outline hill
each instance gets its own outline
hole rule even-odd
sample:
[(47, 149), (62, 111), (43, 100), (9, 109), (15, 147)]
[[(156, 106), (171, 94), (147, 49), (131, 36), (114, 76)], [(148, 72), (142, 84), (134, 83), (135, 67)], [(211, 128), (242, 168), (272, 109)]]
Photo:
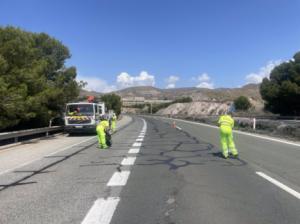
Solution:
[[(191, 97), (194, 102), (217, 102), (221, 103), (225, 102), (232, 101), (239, 96), (243, 95), (248, 97), (257, 110), (261, 110), (263, 106), (263, 101), (260, 94), (259, 89), (259, 85), (253, 84), (249, 84), (239, 88), (226, 88), (208, 89), (192, 87), (188, 88), (161, 89), (150, 86), (144, 86), (132, 87), (112, 92), (118, 95), (123, 99), (135, 99), (139, 98), (139, 100), (173, 100), (184, 97)], [(81, 98), (88, 95), (93, 95), (99, 98), (103, 93), (94, 92), (82, 90), (80, 94)]]
[(132, 87), (114, 92), (119, 95), (123, 98), (128, 97), (143, 97), (147, 100), (155, 99), (162, 100), (166, 99), (173, 100), (177, 98), (186, 97), (192, 97), (194, 101), (222, 101), (220, 102), (226, 101), (230, 101), (234, 100), (238, 96), (244, 95), (250, 98), (255, 101), (262, 101), (259, 91), (259, 85), (250, 84), (240, 88), (231, 88), (233, 89), (227, 88), (209, 89), (190, 87), (192, 88), (183, 88), (165, 89), (161, 89), (153, 87), (148, 86), (142, 87)]

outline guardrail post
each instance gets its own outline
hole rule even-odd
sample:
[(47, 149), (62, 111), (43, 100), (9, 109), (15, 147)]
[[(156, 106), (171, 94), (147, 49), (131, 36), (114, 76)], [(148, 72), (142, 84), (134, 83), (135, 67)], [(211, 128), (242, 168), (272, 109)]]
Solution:
[[(49, 121), (49, 128), (53, 127), (52, 126), (52, 120), (55, 118), (51, 118)], [(46, 132), (46, 137), (50, 136), (49, 135), (49, 131)]]
[(253, 130), (256, 130), (256, 118), (253, 118)]
[(15, 137), (14, 140), (15, 143), (19, 142), (18, 141), (18, 137)]

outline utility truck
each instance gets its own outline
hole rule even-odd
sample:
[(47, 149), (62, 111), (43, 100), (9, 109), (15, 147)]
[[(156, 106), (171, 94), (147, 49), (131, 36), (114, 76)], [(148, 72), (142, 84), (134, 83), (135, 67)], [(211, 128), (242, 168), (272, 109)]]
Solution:
[(102, 101), (102, 103), (98, 103), (90, 102), (90, 99), (89, 102), (85, 102), (69, 103), (66, 104), (65, 117), (65, 132), (70, 133), (95, 133), (97, 124), (100, 122), (100, 116), (104, 115), (106, 111), (105, 105)]

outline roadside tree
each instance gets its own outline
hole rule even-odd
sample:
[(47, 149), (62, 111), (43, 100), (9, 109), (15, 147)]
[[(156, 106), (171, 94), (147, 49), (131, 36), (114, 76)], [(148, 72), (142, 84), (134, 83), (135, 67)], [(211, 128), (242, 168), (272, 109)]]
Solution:
[(76, 98), (79, 93), (79, 87), (76, 81), (76, 71), (75, 67), (65, 67), (65, 60), (71, 57), (70, 53), (67, 47), (57, 40), (44, 33), (33, 33), (24, 31), (18, 28), (10, 27), (0, 27), (0, 126), (0, 130), (7, 128), (19, 128), (36, 127), (46, 125), (51, 117), (59, 115), (64, 104), (69, 101)]
[(246, 111), (251, 108), (252, 104), (251, 106), (251, 103), (247, 97), (244, 96), (240, 96), (234, 100), (234, 106), (236, 110), (241, 111)]
[(262, 97), (265, 101), (265, 108), (273, 113), (277, 113), (283, 115), (300, 115), (300, 51), (294, 55), (293, 59), (288, 62), (285, 62), (274, 68), (271, 73), (269, 78), (264, 78), (262, 83), (260, 87), (260, 92)]

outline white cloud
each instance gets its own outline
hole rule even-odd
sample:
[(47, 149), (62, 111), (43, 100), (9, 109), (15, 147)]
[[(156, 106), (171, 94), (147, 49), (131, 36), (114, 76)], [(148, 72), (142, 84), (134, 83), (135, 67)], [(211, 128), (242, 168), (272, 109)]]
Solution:
[(115, 85), (109, 85), (106, 81), (96, 77), (89, 77), (83, 76), (79, 76), (78, 75), (77, 80), (81, 81), (80, 80), (87, 82), (87, 85), (83, 88), (86, 90), (91, 91), (95, 91), (105, 93), (111, 92), (116, 90), (117, 89)]
[(123, 72), (119, 75), (117, 77), (117, 85), (120, 89), (129, 87), (138, 86), (154, 86), (155, 84), (155, 77), (152, 75), (148, 74), (148, 72), (144, 71), (143, 71), (137, 76), (132, 76), (129, 74), (125, 72)]
[(257, 84), (262, 82), (263, 78), (268, 77), (273, 69), (273, 68), (282, 63), (282, 61), (281, 60), (278, 60), (274, 61), (269, 61), (266, 66), (261, 67), (257, 73), (251, 73), (246, 76), (246, 78), (245, 78), (247, 83), (253, 83)]
[(214, 88), (214, 84), (209, 82), (202, 82), (200, 83), (195, 87), (200, 88), (204, 88), (213, 89)]
[(208, 74), (207, 73), (203, 73), (203, 74), (198, 76), (197, 79), (199, 82), (206, 82), (210, 81), (210, 78)]
[(86, 87), (83, 89), (90, 91), (95, 91), (99, 92), (106, 93), (110, 92), (129, 87), (138, 86), (154, 86), (155, 84), (155, 78), (154, 76), (149, 74), (145, 71), (143, 71), (137, 76), (132, 76), (125, 72), (119, 73), (121, 74), (117, 76), (115, 83), (111, 85), (107, 83), (108, 82), (100, 78), (93, 76), (83, 76), (79, 75), (77, 78), (78, 81), (84, 81), (88, 83)]
[(167, 89), (171, 89), (176, 87), (177, 86), (173, 83), (171, 83), (167, 85), (166, 88)]
[(213, 89), (214, 87), (213, 81), (212, 83), (210, 76), (206, 73), (204, 73), (200, 75), (195, 79), (199, 82), (197, 86), (195, 87), (200, 88), (204, 88)]
[(179, 81), (179, 77), (177, 76), (169, 76), (166, 81), (167, 83), (167, 84), (166, 88), (168, 89), (177, 87), (176, 86), (176, 82)]

